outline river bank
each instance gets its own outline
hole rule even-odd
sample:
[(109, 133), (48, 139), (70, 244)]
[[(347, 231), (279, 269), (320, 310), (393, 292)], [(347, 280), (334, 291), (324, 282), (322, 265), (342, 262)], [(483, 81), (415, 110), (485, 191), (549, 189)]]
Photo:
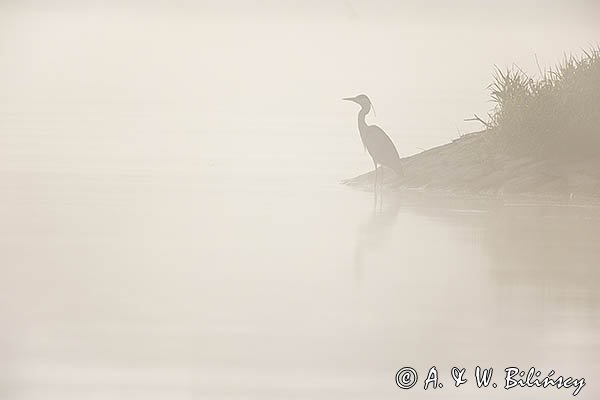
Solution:
[[(431, 191), (441, 191), (456, 194), (468, 194), (492, 196), (531, 196), (564, 200), (585, 199), (600, 199), (600, 156), (581, 158), (546, 159), (539, 157), (518, 157), (499, 154), (490, 154), (486, 150), (486, 142), (492, 132), (482, 131), (465, 135), (448, 143), (402, 159), (405, 177), (397, 178), (393, 171), (386, 169), (384, 173), (384, 187), (391, 189), (417, 189)], [(373, 183), (374, 171), (367, 173), (345, 181), (348, 185), (368, 188)]]

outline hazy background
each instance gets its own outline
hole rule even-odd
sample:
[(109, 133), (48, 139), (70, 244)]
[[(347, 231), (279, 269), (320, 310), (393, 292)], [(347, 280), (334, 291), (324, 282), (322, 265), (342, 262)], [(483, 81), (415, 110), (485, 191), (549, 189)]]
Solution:
[[(435, 198), (420, 194), (384, 195), (383, 208), (374, 211), (372, 194), (344, 187), (338, 181), (369, 171), (373, 165), (362, 149), (356, 126), (357, 107), (340, 99), (363, 92), (371, 97), (378, 115), (369, 119), (384, 127), (404, 156), (480, 128), (462, 118), (488, 112), (486, 87), (495, 66), (517, 64), (536, 74), (536, 54), (543, 69), (569, 53), (599, 42), (598, 5), (592, 1), (417, 2), (351, 1), (194, 2), (190, 1), (0, 1), (0, 397), (14, 399), (153, 398), (390, 398), (407, 397), (481, 398), (483, 393), (470, 389), (440, 393), (400, 392), (392, 380), (397, 369), (410, 364), (422, 370), (436, 364), (446, 375), (450, 366), (536, 367), (589, 380), (579, 397), (597, 398), (600, 345), (598, 278), (600, 216), (597, 208)], [(569, 398), (570, 390), (510, 392), (514, 398)], [(504, 390), (486, 396), (506, 399)]]
[(600, 7), (594, 1), (506, 1), (499, 3), (472, 1), (434, 2), (342, 1), (240, 1), (210, 2), (196, 1), (51, 2), (3, 1), (0, 7), (0, 49), (3, 61), (0, 67), (0, 97), (4, 112), (70, 113), (74, 110), (100, 114), (97, 119), (128, 110), (168, 116), (168, 128), (197, 129), (238, 129), (256, 120), (267, 126), (286, 121), (317, 123), (331, 131), (344, 129), (353, 134), (352, 107), (337, 100), (363, 91), (371, 97), (380, 116), (377, 120), (397, 142), (403, 155), (447, 141), (457, 134), (457, 129), (464, 133), (479, 128), (476, 123), (462, 123), (463, 118), (486, 113), (490, 108), (485, 88), (490, 82), (494, 64), (503, 67), (516, 63), (533, 74), (537, 73), (535, 54), (544, 68), (553, 64), (566, 52), (575, 51), (596, 43), (600, 29), (595, 22), (600, 13)]

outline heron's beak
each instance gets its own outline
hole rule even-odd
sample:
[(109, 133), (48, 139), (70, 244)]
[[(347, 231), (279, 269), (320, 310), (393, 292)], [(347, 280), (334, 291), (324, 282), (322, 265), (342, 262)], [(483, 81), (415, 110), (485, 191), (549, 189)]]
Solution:
[(353, 101), (354, 103), (355, 99), (354, 97), (346, 97), (348, 98), (344, 98), (341, 100), (352, 101)]

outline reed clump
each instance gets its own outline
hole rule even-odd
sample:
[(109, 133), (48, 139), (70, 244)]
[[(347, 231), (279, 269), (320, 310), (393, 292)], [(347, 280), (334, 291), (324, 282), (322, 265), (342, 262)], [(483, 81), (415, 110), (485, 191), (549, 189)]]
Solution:
[(540, 70), (540, 76), (534, 79), (517, 66), (503, 70), (496, 68), (492, 84), (488, 87), (494, 107), (487, 122), (477, 118), (486, 125), (490, 135), (489, 139), (495, 150), (513, 155), (554, 156), (571, 156), (600, 155), (600, 46), (585, 51), (579, 56), (566, 56), (558, 65), (545, 71)]

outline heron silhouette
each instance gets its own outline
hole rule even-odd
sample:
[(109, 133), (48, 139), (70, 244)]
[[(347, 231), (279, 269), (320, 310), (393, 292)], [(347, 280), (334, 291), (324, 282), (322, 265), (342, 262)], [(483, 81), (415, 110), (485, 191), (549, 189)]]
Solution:
[[(372, 108), (372, 104), (369, 98), (365, 94), (361, 94), (354, 97), (343, 98), (345, 100), (355, 102), (361, 106), (358, 116), (358, 127), (362, 143), (372, 158), (375, 168), (374, 191), (377, 187), (378, 167), (379, 165), (387, 167), (395, 171), (398, 176), (403, 176), (401, 161), (397, 150), (394, 144), (388, 135), (378, 125), (367, 125), (365, 118)], [(383, 177), (383, 168), (382, 170), (382, 179)]]

